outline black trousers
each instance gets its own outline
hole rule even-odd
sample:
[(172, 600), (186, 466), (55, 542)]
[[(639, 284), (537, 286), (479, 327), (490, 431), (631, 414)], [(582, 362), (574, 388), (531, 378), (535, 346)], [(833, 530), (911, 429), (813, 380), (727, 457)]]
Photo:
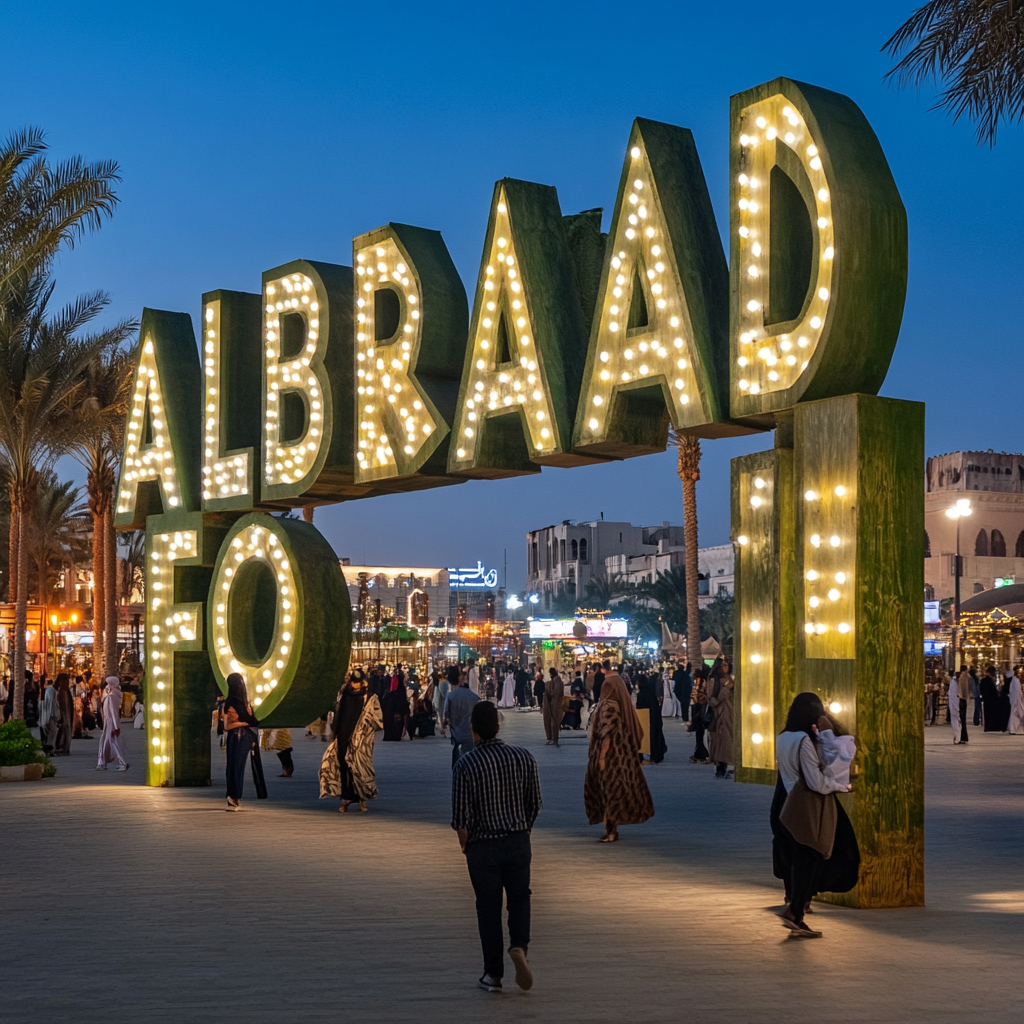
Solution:
[(293, 772), (294, 766), (292, 755), (293, 748), (289, 747), (288, 749), (282, 750), (276, 752), (283, 769), (288, 772)]
[(497, 838), (472, 841), (466, 847), (467, 866), (476, 897), (477, 918), (484, 960), (484, 973), (494, 978), (503, 978), (503, 933), (501, 915), (503, 890), (506, 895), (510, 948), (520, 947), (527, 950), (530, 937), (530, 883), (531, 849), (529, 832), (516, 832)]
[[(967, 710), (968, 702), (966, 698), (960, 698), (959, 702), (961, 726), (961, 734), (960, 739), (961, 743), (965, 743), (969, 741), (967, 729)], [(975, 721), (974, 725), (978, 725), (978, 721)]]
[(226, 770), (227, 796), (236, 801), (241, 799), (246, 768), (251, 759), (254, 784), (258, 798), (265, 799), (267, 794), (259, 751), (257, 731), (252, 728), (242, 727), (229, 730), (226, 747)]
[(693, 732), (696, 738), (696, 744), (693, 756), (700, 760), (707, 760), (709, 753), (704, 743), (705, 728), (703, 722), (704, 705), (694, 705), (691, 721), (693, 728)]

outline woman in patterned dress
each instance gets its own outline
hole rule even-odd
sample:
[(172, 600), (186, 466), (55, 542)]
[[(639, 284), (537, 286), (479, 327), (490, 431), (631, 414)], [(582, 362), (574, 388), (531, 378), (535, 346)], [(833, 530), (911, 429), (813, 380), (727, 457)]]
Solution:
[(588, 763), (584, 788), (585, 807), (590, 824), (603, 823), (606, 828), (600, 842), (613, 842), (619, 839), (618, 826), (624, 824), (640, 824), (654, 815), (653, 801), (642, 770), (640, 751), (643, 735), (641, 726), (621, 676), (616, 671), (606, 673), (597, 707), (591, 718)]

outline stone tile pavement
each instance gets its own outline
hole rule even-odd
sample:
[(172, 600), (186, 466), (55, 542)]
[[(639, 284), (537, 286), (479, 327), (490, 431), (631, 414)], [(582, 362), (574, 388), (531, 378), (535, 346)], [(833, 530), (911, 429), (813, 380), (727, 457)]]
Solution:
[(474, 988), (481, 967), (471, 889), (448, 819), (449, 745), (443, 738), (376, 746), (380, 796), (368, 814), (338, 815), (335, 802), (317, 800), (316, 767), (324, 747), (295, 730), (297, 775), (278, 780), (274, 755), (265, 758), (271, 797), (241, 814), (224, 813), (221, 753), (214, 749), (216, 783), (211, 789), (155, 790), (141, 786), (142, 735), (126, 729), (134, 765), (127, 774), (94, 773), (95, 742), (77, 741), (55, 780), (0, 786), (0, 1017), (6, 1024), (272, 1022), (659, 1022), (1020, 1022), (1024, 1017), (1020, 972), (1024, 921), (1024, 737), (987, 736), (974, 729), (969, 748), (953, 748), (948, 727), (926, 729), (928, 906), (919, 910), (857, 911), (821, 906), (815, 919), (826, 938), (811, 942), (788, 941), (772, 913), (782, 894), (770, 871), (769, 789), (715, 781), (711, 769), (686, 763), (693, 744), (677, 721), (666, 722), (669, 757), (647, 771), (658, 812), (651, 823), (623, 830), (623, 842), (600, 846), (582, 811), (585, 739), (573, 735), (559, 749), (545, 747), (539, 714), (506, 714), (505, 737), (531, 747), (540, 764), (546, 806), (534, 835), (533, 991), (489, 995)]

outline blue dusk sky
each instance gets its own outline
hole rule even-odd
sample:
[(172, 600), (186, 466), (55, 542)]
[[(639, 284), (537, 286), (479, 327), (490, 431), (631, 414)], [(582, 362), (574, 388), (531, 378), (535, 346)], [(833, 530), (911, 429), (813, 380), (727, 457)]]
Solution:
[[(632, 119), (637, 115), (690, 127), (695, 137), (722, 232), (728, 227), (727, 135), (729, 95), (782, 74), (852, 96), (877, 132), (907, 207), (910, 231), (910, 281), (902, 332), (882, 394), (927, 402), (927, 454), (964, 448), (1021, 450), (1018, 390), (1021, 204), (1013, 198), (1024, 153), (1020, 128), (1004, 129), (995, 150), (977, 147), (971, 126), (930, 110), (933, 95), (897, 92), (882, 81), (889, 64), (879, 47), (916, 4), (867, 1), (856, 5), (813, 2), (470, 3), (136, 3), (0, 0), (2, 132), (32, 124), (45, 128), (55, 157), (115, 158), (122, 167), (121, 205), (112, 222), (62, 259), (57, 271), (61, 296), (100, 287), (112, 292), (111, 316), (138, 316), (144, 306), (199, 313), (201, 293), (217, 288), (259, 291), (261, 271), (298, 257), (348, 264), (352, 237), (393, 220), (441, 230), (470, 294), (479, 262), (493, 182), (505, 175), (556, 185), (564, 214), (603, 205), (607, 227)], [(525, 531), (566, 519), (609, 518), (648, 524), (681, 520), (680, 488), (671, 453), (618, 463), (348, 503), (317, 511), (316, 522), (340, 556), (380, 564), (501, 564), (507, 549), (509, 588), (525, 584)], [(771, 434), (705, 443), (699, 496), (701, 545), (728, 541), (729, 458), (773, 445)]]

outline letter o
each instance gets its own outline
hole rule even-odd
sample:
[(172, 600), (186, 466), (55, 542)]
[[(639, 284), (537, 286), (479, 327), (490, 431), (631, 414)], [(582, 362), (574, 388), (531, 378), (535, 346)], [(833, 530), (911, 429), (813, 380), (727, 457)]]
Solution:
[(334, 551), (315, 527), (297, 520), (277, 519), (265, 513), (252, 513), (238, 520), (225, 538), (217, 558), (207, 606), (210, 660), (221, 691), (227, 693), (226, 676), (237, 671), (245, 679), (249, 697), (261, 725), (268, 727), (301, 726), (318, 717), (335, 699), (348, 665), (351, 642), (351, 610), (347, 585)]

